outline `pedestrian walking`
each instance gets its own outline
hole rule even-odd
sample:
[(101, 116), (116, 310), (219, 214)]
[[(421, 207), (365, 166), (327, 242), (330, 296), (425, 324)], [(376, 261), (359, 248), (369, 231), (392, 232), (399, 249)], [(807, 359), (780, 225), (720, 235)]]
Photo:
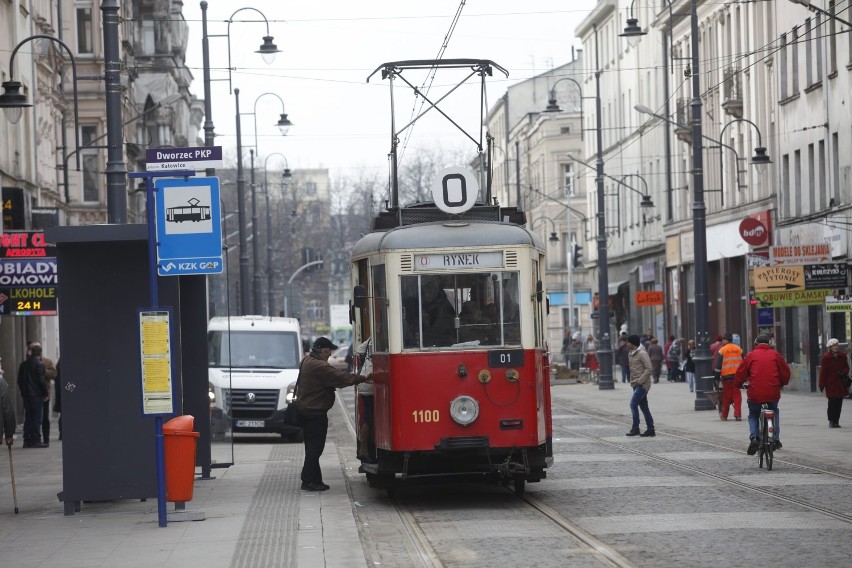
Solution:
[(616, 361), (621, 370), (622, 382), (626, 384), (629, 380), (629, 354), (630, 348), (627, 342), (627, 332), (621, 332), (621, 336), (618, 341), (616, 351)]
[(821, 358), (818, 386), (820, 392), (824, 392), (827, 399), (827, 416), (830, 428), (840, 428), (839, 421), (842, 408), (843, 399), (849, 394), (846, 386), (843, 377), (849, 378), (850, 367), (847, 358), (846, 353), (841, 350), (838, 339), (832, 338), (826, 343), (828, 350)]
[[(756, 337), (754, 349), (742, 360), (736, 371), (732, 386), (739, 391), (748, 380), (747, 401), (749, 412), (748, 418), (750, 435), (750, 443), (747, 450), (748, 455), (754, 455), (759, 447), (758, 432), (758, 421), (763, 403), (775, 412), (774, 434), (775, 438), (774, 445), (776, 450), (781, 449), (780, 432), (780, 419), (778, 405), (781, 395), (781, 387), (789, 383), (790, 369), (782, 355), (769, 346), (769, 337), (762, 334)], [(727, 346), (723, 345), (720, 352)]]
[(562, 341), (562, 345), (561, 352), (563, 356), (563, 360), (566, 367), (571, 368), (569, 360), (570, 354), (571, 349), (570, 348), (572, 339), (571, 338), (571, 331), (566, 329), (564, 332), (564, 336)]
[[(740, 390), (734, 386), (734, 379), (736, 372), (743, 360), (742, 349), (733, 342), (733, 337), (731, 333), (726, 333), (723, 337), (722, 345), (717, 352), (715, 369), (720, 375), (722, 386), (722, 403), (720, 411), (720, 419), (727, 422), (730, 406), (733, 405), (735, 421), (741, 421), (741, 410), (742, 398)], [(766, 346), (768, 347), (768, 340)]]
[(301, 362), (297, 396), (299, 413), (302, 421), (305, 451), (304, 464), (301, 472), (302, 490), (311, 491), (324, 491), (330, 488), (323, 480), (319, 460), (324, 450), (328, 427), (328, 412), (334, 404), (336, 389), (355, 385), (370, 381), (372, 377), (350, 373), (332, 366), (328, 362), (329, 357), (339, 347), (325, 337), (319, 337), (314, 342), (309, 353)]
[(667, 382), (676, 382), (680, 373), (681, 343), (674, 335), (670, 335), (668, 340), (670, 340), (668, 349), (666, 351), (666, 359), (668, 367), (668, 373)]
[[(655, 433), (654, 422), (648, 404), (648, 395), (652, 382), (652, 368), (650, 359), (645, 348), (641, 346), (641, 341), (639, 335), (630, 335), (627, 339), (630, 349), (629, 354), (630, 384), (633, 389), (633, 394), (630, 401), (630, 407), (632, 415), (632, 429), (625, 435), (629, 436), (654, 437)], [(646, 431), (640, 434), (639, 421), (639, 409), (645, 417)]]
[(695, 364), (693, 358), (693, 354), (696, 346), (694, 340), (690, 339), (687, 344), (687, 348), (685, 353), (684, 374), (690, 393), (694, 392), (695, 376)]
[(597, 343), (592, 334), (589, 334), (585, 344), (585, 365), (589, 372), (590, 377), (594, 382), (597, 372), (599, 371), (600, 367), (596, 352), (597, 350)]
[(43, 448), (48, 446), (40, 442), (43, 406), (44, 402), (49, 400), (49, 389), (46, 378), (44, 366), (41, 360), (42, 349), (40, 345), (31, 346), (29, 357), (19, 366), (17, 382), (24, 404), (25, 419), (24, 424), (24, 448)]
[(653, 382), (658, 384), (661, 373), (664, 356), (664, 352), (662, 346), (659, 345), (659, 341), (656, 337), (652, 337), (648, 344), (647, 349), (650, 361), (651, 361), (652, 369)]
[(572, 369), (578, 371), (580, 370), (583, 357), (583, 346), (580, 339), (576, 335), (571, 338), (569, 346), (568, 357), (569, 361), (568, 362), (569, 369)]
[[(51, 388), (57, 376), (57, 370), (53, 360), (42, 355), (41, 360), (44, 366), (46, 379), (48, 386), (48, 398), (43, 403), (41, 427), (42, 437), (42, 441), (45, 446), (49, 446), (50, 430), (50, 419), (51, 405), (50, 400)], [(40, 343), (36, 341), (29, 344), (30, 349), (35, 346), (41, 347)]]

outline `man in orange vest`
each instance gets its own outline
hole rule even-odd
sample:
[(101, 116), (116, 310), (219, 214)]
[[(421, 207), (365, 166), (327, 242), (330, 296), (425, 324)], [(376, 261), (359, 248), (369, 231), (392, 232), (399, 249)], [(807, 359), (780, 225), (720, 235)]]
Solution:
[(734, 378), (737, 370), (743, 359), (742, 350), (739, 346), (733, 343), (733, 337), (731, 333), (726, 333), (723, 338), (722, 345), (715, 356), (715, 371), (720, 373), (722, 386), (722, 402), (720, 413), (721, 420), (727, 421), (730, 404), (734, 405), (734, 416), (736, 421), (741, 421), (741, 406), (742, 398), (740, 389), (734, 387)]

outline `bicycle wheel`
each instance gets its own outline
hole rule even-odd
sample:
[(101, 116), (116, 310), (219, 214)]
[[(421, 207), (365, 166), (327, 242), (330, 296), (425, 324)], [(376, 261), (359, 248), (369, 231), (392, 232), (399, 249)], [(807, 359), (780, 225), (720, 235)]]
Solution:
[[(774, 448), (774, 436), (770, 436), (768, 433), (770, 423), (767, 419), (766, 452), (767, 470), (771, 471), (773, 466)], [(774, 427), (772, 430), (774, 431)]]

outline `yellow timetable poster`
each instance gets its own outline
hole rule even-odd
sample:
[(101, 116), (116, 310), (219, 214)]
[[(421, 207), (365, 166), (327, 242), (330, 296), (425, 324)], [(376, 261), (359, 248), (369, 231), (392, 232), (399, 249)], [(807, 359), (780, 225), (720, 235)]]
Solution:
[(172, 373), (171, 367), (170, 336), (170, 312), (166, 311), (139, 312), (142, 382), (143, 414), (167, 414), (173, 412)]

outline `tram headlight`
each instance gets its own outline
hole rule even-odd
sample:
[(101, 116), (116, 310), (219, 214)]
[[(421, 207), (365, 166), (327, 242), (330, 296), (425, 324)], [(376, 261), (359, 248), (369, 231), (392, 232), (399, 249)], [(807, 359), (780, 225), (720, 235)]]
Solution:
[(472, 397), (465, 395), (461, 395), (450, 402), (450, 414), (454, 421), (463, 426), (469, 425), (477, 419), (479, 411), (479, 406), (477, 401)]

